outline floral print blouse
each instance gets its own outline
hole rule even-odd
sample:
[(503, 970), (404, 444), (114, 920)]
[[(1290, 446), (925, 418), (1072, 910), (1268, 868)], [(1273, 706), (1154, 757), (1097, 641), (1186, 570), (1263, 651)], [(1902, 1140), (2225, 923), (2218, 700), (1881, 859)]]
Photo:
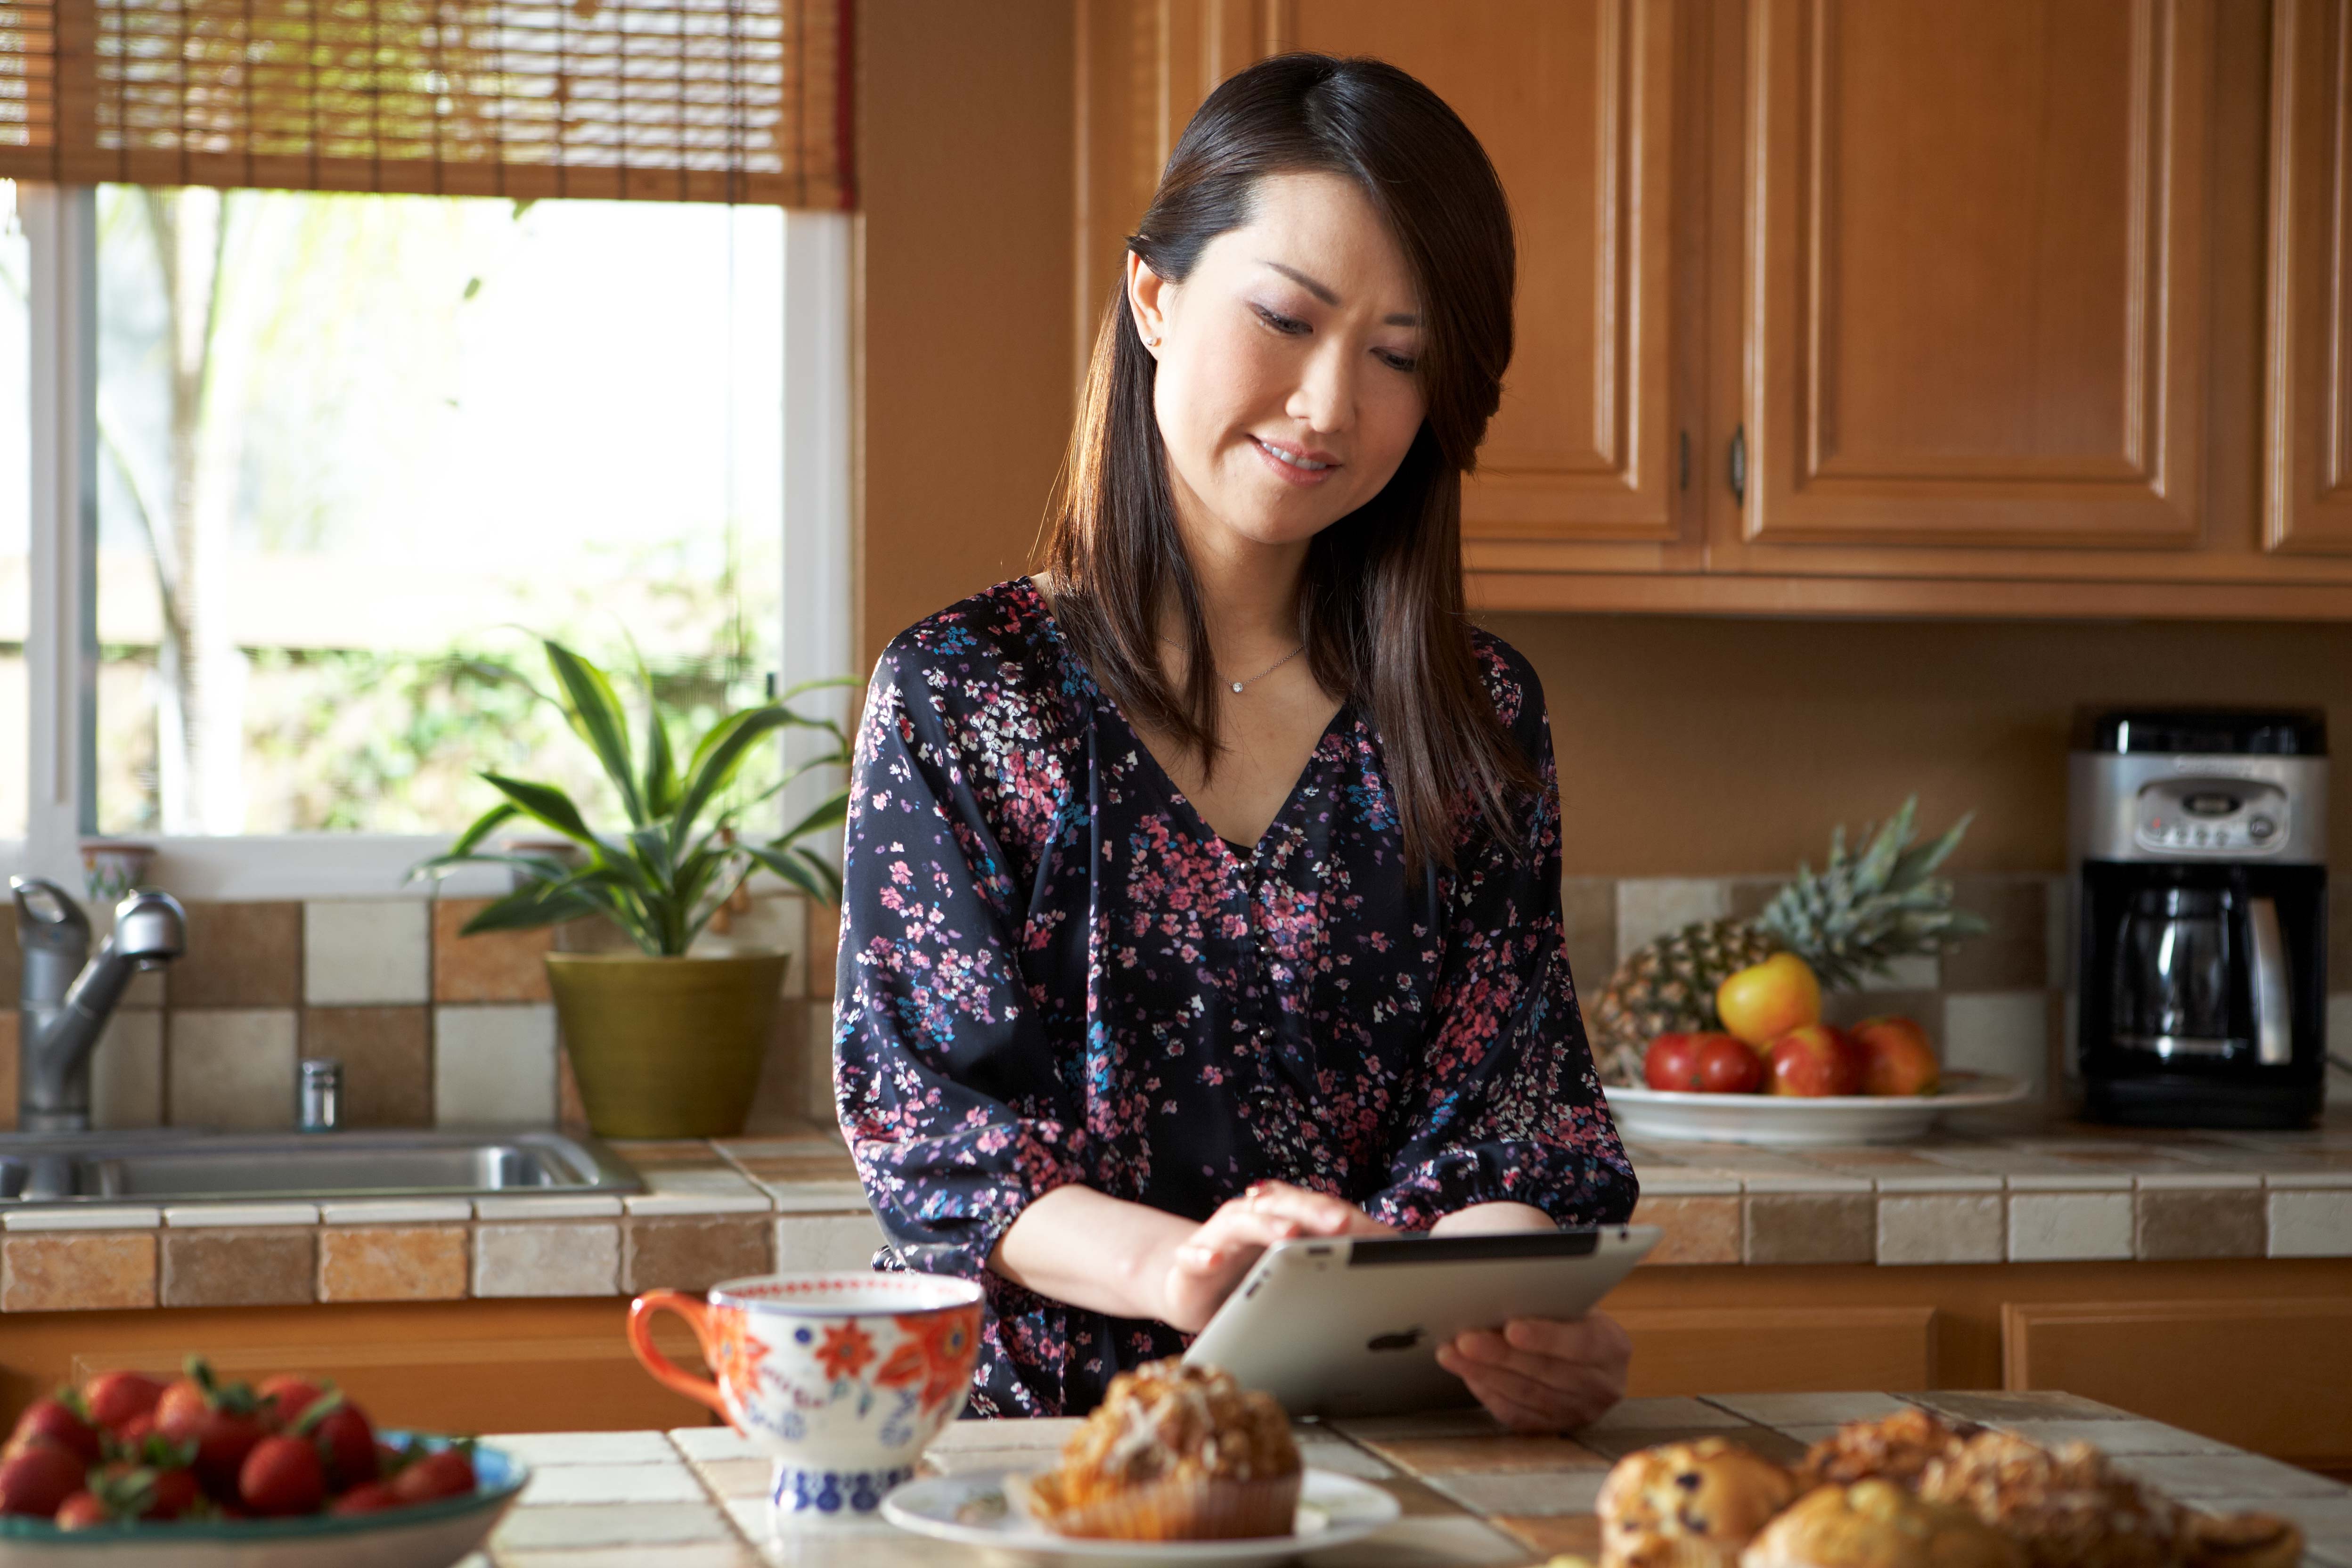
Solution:
[(1350, 701), (1333, 717), (1286, 804), (1256, 846), (1234, 847), (1210, 829), (1067, 647), (1036, 588), (1024, 577), (992, 587), (917, 624), (889, 644), (874, 675), (854, 753), (834, 1033), (838, 1116), (888, 1244), (877, 1263), (977, 1279), (989, 1300), (971, 1408), (980, 1415), (1076, 1415), (1094, 1407), (1116, 1371), (1181, 1351), (1185, 1337), (1163, 1323), (1115, 1319), (1037, 1296), (987, 1270), (990, 1252), (1028, 1203), (1069, 1182), (1199, 1220), (1261, 1178), (1336, 1194), (1405, 1230), (1485, 1201), (1528, 1203), (1569, 1226), (1623, 1222), (1637, 1188), (1597, 1084), (1561, 941), (1558, 796), (1548, 722), (1533, 669), (1501, 639), (1473, 632), (1489, 694), (1544, 784), (1520, 809), (1520, 843), (1501, 844), (1465, 809), (1457, 830), (1455, 866), (1407, 879), (1378, 736)]

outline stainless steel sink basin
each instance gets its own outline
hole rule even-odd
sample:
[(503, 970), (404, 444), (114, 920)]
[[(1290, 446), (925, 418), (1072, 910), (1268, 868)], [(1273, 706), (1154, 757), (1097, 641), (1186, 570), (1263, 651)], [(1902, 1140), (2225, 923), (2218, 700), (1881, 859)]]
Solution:
[(643, 1189), (635, 1173), (593, 1139), (548, 1131), (372, 1131), (323, 1133), (210, 1133), (158, 1129), (149, 1131), (0, 1136), (0, 1210), (23, 1205), (131, 1204), (234, 1199), (481, 1195), (531, 1193), (635, 1193)]

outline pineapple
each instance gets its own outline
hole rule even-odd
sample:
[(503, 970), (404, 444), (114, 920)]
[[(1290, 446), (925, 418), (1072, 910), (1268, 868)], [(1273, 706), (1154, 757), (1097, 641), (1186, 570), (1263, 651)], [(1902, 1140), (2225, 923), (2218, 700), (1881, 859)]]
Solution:
[(1620, 965), (1587, 1021), (1596, 1063), (1603, 1084), (1639, 1085), (1646, 1046), (1660, 1033), (1719, 1028), (1714, 995), (1727, 975), (1787, 949), (1811, 966), (1825, 989), (1853, 989), (1864, 973), (1885, 973), (1890, 959), (1936, 951), (1987, 929), (1980, 919), (1951, 908), (1952, 884), (1932, 874), (1957, 846), (1969, 823), (1966, 816), (1933, 842), (1913, 848), (1916, 795), (1889, 822), (1864, 830), (1866, 846), (1859, 856), (1849, 856), (1843, 827), (1833, 829), (1828, 862), (1819, 876), (1804, 864), (1755, 921), (1730, 919), (1694, 923), (1645, 945)]

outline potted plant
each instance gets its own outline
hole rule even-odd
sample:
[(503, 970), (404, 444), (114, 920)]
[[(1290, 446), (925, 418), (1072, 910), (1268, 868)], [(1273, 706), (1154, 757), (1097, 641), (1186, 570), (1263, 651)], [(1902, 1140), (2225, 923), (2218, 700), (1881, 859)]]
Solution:
[[(479, 775), (504, 797), (463, 832), (446, 853), (421, 863), (411, 875), (438, 876), (461, 864), (509, 866), (520, 885), (468, 921), (463, 934), (541, 927), (601, 914), (633, 940), (638, 952), (551, 952), (545, 959), (562, 1032), (592, 1129), (601, 1135), (633, 1138), (723, 1136), (740, 1131), (756, 1085), (789, 954), (689, 956), (696, 937), (756, 868), (764, 868), (822, 904), (838, 904), (839, 874), (800, 841), (845, 819), (846, 788), (821, 803), (780, 836), (756, 843), (740, 832), (744, 815), (811, 769), (846, 763), (849, 740), (835, 721), (796, 713), (785, 704), (804, 690), (847, 680), (809, 681), (766, 703), (721, 715), (679, 761), (667, 714), (641, 665), (646, 710), (642, 756), (632, 748), (627, 716), (605, 672), (562, 643), (542, 637), (558, 706), (613, 784), (628, 822), (620, 833), (596, 833), (564, 789), (488, 771)], [(773, 785), (739, 799), (735, 783), (758, 743), (788, 727), (814, 728), (831, 738), (830, 749), (793, 767)], [(486, 847), (496, 831), (521, 820), (560, 835), (569, 853), (495, 852)]]

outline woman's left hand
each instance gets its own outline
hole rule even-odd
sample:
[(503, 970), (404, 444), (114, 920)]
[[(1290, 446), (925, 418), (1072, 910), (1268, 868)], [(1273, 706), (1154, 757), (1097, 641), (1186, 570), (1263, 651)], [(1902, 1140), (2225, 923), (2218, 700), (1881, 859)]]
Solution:
[(1468, 1331), (1437, 1351), (1438, 1364), (1460, 1377), (1483, 1405), (1509, 1429), (1525, 1433), (1556, 1433), (1576, 1429), (1601, 1416), (1623, 1395), (1631, 1353), (1630, 1337), (1613, 1319), (1596, 1311), (1577, 1320), (1514, 1319), (1499, 1331)]

